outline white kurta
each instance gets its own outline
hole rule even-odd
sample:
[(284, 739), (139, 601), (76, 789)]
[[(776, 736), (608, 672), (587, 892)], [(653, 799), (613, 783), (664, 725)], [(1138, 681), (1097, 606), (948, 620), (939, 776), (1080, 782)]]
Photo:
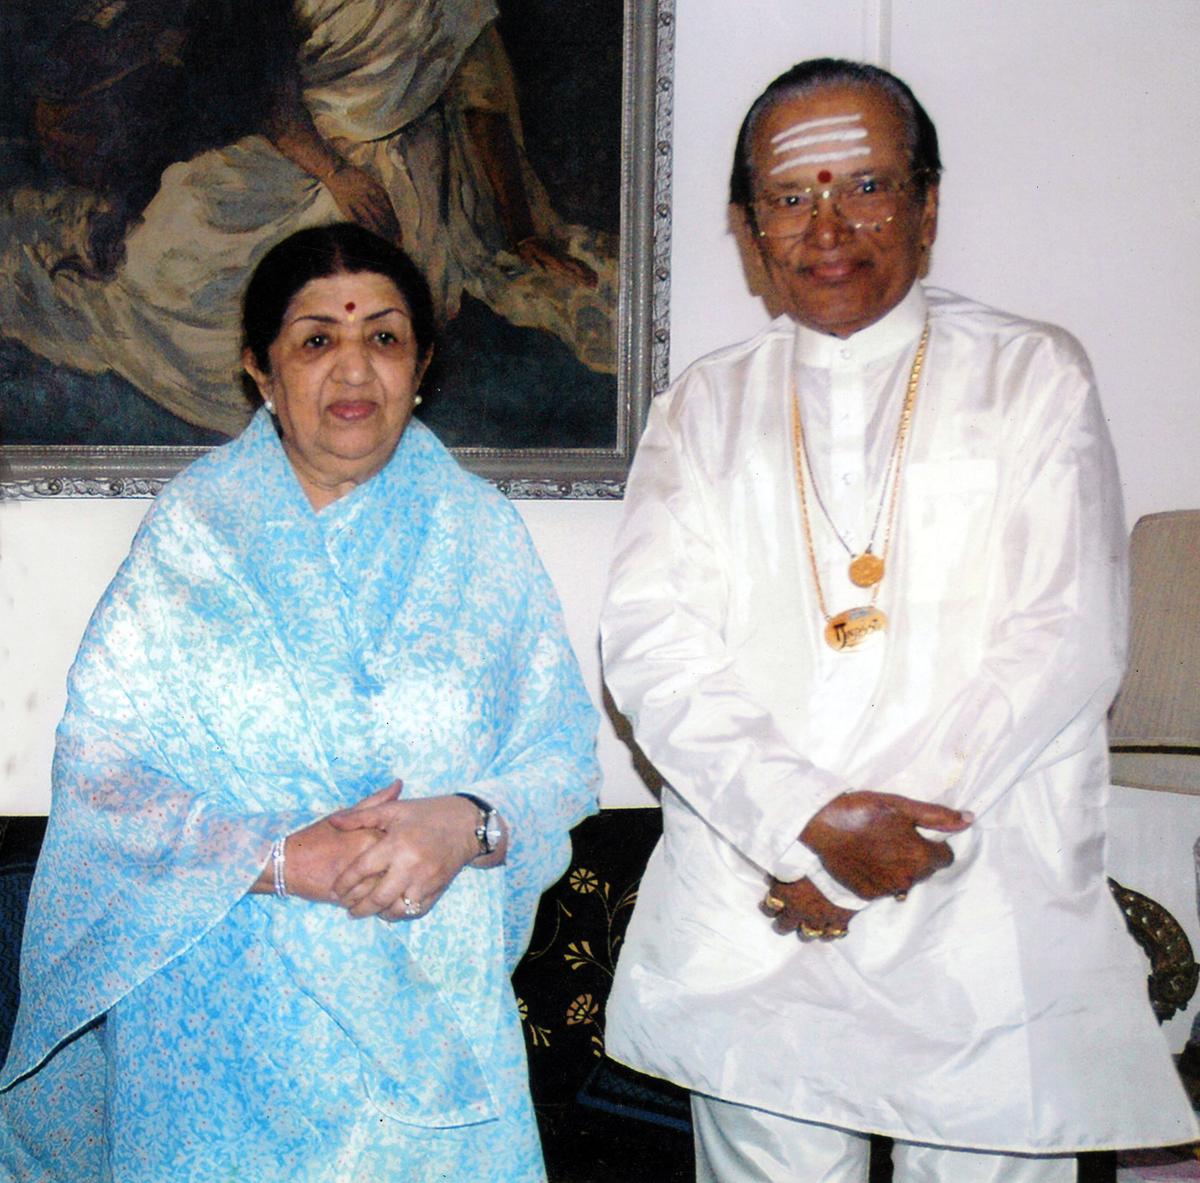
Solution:
[[(1116, 467), (1086, 355), (1067, 333), (918, 286), (887, 317), (843, 342), (778, 319), (756, 338), (697, 362), (654, 407), (632, 471), (602, 631), (607, 682), (645, 752), (671, 784), (663, 793), (664, 835), (645, 876), (608, 1007), (607, 1050), (619, 1059), (717, 1097), (797, 1117), (934, 1144), (1034, 1152), (1181, 1142), (1199, 1133), (1146, 1000), (1146, 965), (1105, 886), (1106, 710), (1122, 673), (1126, 608), (1125, 538)], [(839, 793), (858, 788), (894, 792), (976, 811), (976, 824), (951, 840), (957, 862), (900, 903), (887, 899), (862, 908), (844, 941), (808, 944), (776, 934), (758, 909), (769, 872), (789, 880), (816, 870), (816, 859), (795, 838), (813, 813)], [(832, 521), (855, 550), (869, 537), (912, 359), (927, 311), (931, 334), (880, 605), (890, 618), (886, 638), (860, 651), (836, 653), (826, 646), (801, 523), (789, 421), (791, 387), (798, 388), (817, 484)], [(846, 553), (809, 497), (822, 583), (831, 614), (870, 599), (846, 579)]]

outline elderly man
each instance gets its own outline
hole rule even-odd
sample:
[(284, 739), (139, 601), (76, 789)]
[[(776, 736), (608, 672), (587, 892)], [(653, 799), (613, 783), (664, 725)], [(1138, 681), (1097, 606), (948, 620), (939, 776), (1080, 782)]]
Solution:
[(940, 165), (935, 128), (906, 85), (874, 67), (822, 59), (800, 64), (772, 83), (748, 113), (738, 141), (730, 195), (782, 315), (756, 337), (697, 362), (655, 405), (633, 469), (602, 629), (607, 682), (644, 750), (664, 775), (664, 837), (647, 870), (608, 1009), (608, 1050), (619, 1059), (692, 1089), (699, 1179), (731, 1183), (865, 1179), (869, 1130), (894, 1136), (897, 1180), (1059, 1181), (1075, 1177), (1072, 1150), (1180, 1142), (1198, 1132), (1145, 998), (1145, 971), (1104, 882), (1105, 713), (1123, 669), (1125, 601), (1124, 530), (1114, 459), (1086, 357), (1070, 335), (919, 284), (936, 232)]

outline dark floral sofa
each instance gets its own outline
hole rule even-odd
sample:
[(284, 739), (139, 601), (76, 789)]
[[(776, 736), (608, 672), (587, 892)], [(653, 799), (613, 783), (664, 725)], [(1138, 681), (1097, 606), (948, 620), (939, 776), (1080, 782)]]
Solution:
[(638, 1074), (604, 1056), (604, 1010), (616, 962), (646, 862), (662, 830), (658, 809), (606, 810), (582, 823), (574, 832), (571, 868), (543, 897), (528, 951), (513, 976), (525, 1030), (533, 1092), (551, 1183), (672, 1183), (695, 1178), (687, 1093), (673, 1085)]

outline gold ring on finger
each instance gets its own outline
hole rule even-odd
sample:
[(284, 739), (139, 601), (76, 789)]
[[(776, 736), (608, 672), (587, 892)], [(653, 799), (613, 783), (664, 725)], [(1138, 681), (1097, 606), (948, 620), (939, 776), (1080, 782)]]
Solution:
[(838, 940), (844, 938), (848, 933), (848, 929), (841, 927), (826, 929), (822, 937), (823, 940), (830, 941)]
[(778, 913), (784, 910), (786, 904), (784, 900), (772, 894), (767, 894), (763, 901), (763, 907), (774, 913)]
[(799, 933), (802, 938), (807, 940), (811, 940), (819, 938), (823, 936), (823, 929), (814, 927), (802, 922), (799, 927)]
[(403, 909), (405, 916), (412, 917), (420, 915), (422, 911), (421, 901), (412, 899), (407, 896), (403, 896), (402, 901)]
[(908, 891), (899, 891), (893, 894), (896, 902), (902, 903), (907, 899)]

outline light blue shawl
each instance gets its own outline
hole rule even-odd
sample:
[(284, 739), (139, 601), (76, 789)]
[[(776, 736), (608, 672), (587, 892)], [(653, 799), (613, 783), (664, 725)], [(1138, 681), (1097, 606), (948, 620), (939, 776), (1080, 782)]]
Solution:
[[(568, 865), (568, 829), (595, 806), (594, 714), (563, 631), (557, 601), (515, 510), (483, 482), (463, 472), (428, 431), (414, 421), (385, 470), (318, 514), (310, 508), (264, 411), (239, 439), (196, 462), (162, 493), (92, 619), (69, 679), (69, 704), (58, 734), (50, 824), (30, 899), (22, 963), (22, 1003), (2, 1081), (0, 1156), (20, 1178), (123, 1178), (254, 1179), (257, 1161), (273, 1176), (317, 1180), (404, 1166), (404, 1142), (516, 1123), (521, 1160), (494, 1178), (539, 1178), (519, 1028), (508, 976), (525, 946), (539, 895)], [(465, 869), (426, 918), (410, 924), (352, 920), (338, 907), (246, 894), (266, 861), (271, 841), (398, 779), (409, 797), (468, 790), (495, 804), (511, 827), (511, 851), (503, 869)], [(57, 1158), (46, 1145), (62, 1116), (107, 1146), (108, 1163), (81, 1175), (78, 1144)], [(58, 1112), (64, 1097), (96, 1118)]]

